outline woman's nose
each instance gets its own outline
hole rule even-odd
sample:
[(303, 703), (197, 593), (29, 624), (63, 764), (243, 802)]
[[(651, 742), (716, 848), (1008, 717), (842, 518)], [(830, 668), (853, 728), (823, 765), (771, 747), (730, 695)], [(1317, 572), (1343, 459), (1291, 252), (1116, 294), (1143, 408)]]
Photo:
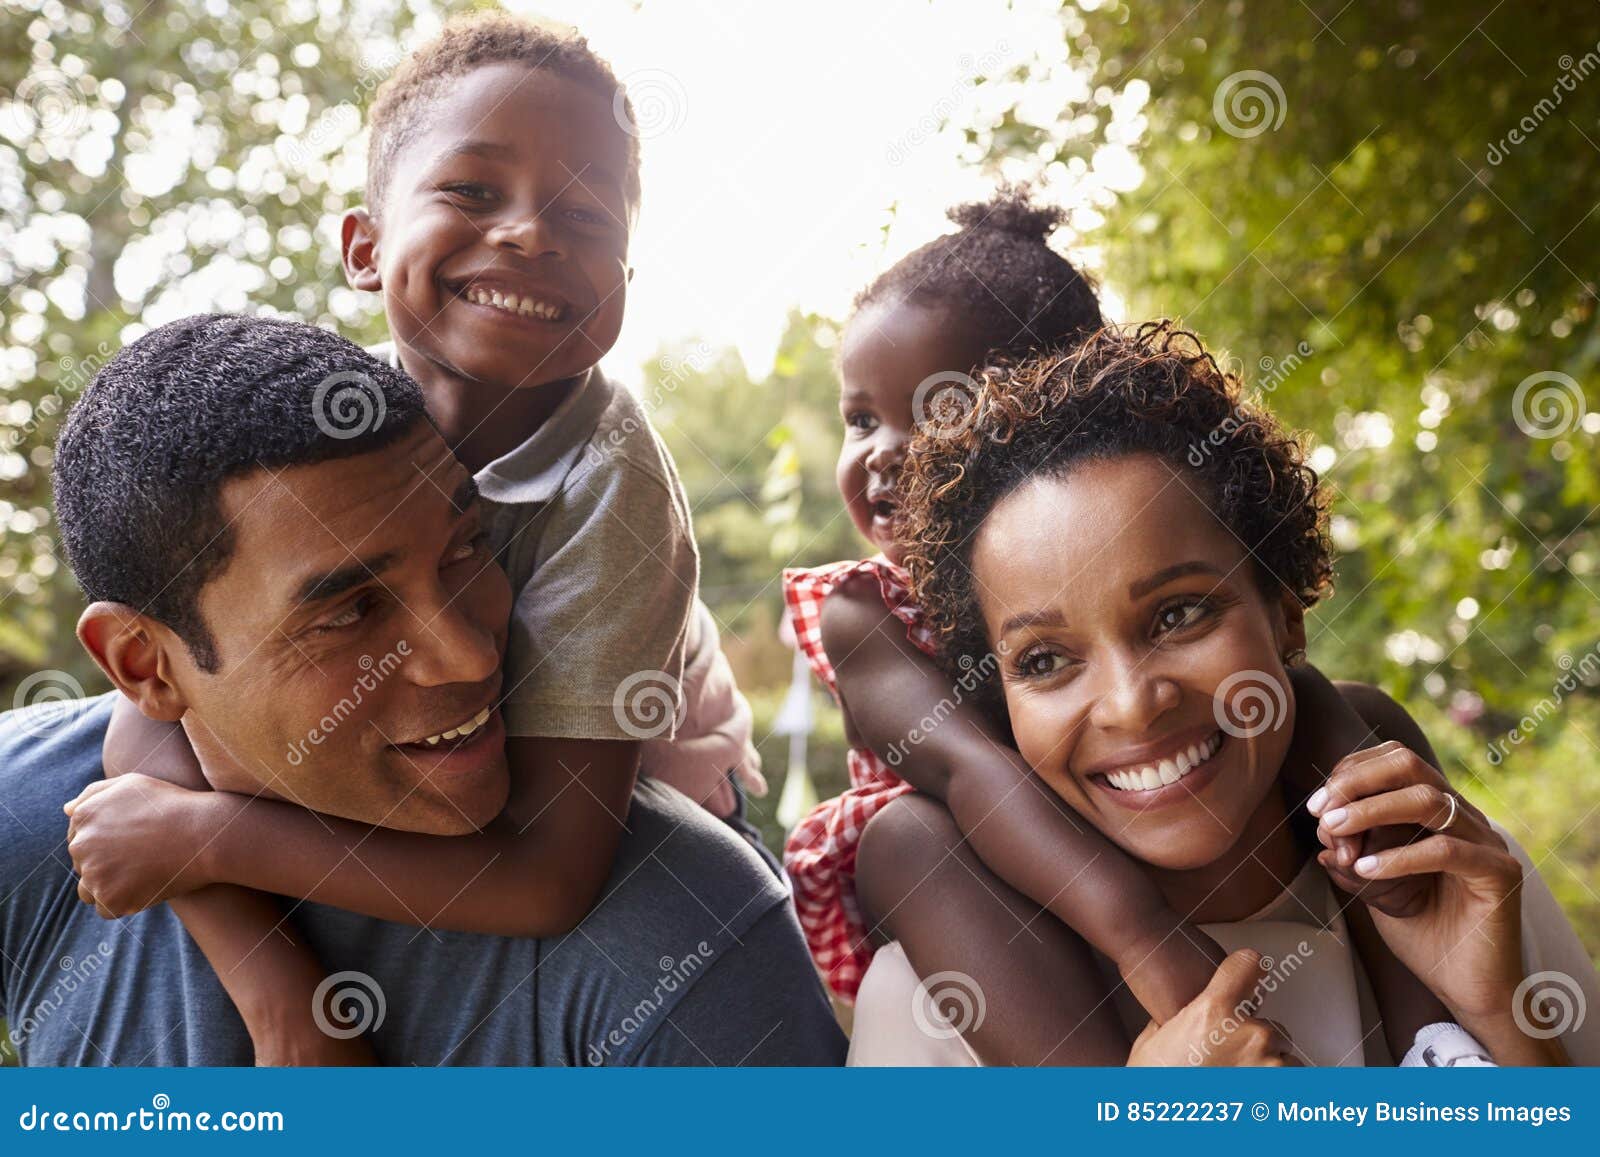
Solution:
[(1099, 689), (1090, 717), (1091, 724), (1099, 729), (1137, 735), (1149, 730), (1161, 716), (1178, 704), (1181, 694), (1176, 682), (1153, 665), (1147, 656), (1131, 656), (1108, 666), (1104, 678), (1104, 686)]

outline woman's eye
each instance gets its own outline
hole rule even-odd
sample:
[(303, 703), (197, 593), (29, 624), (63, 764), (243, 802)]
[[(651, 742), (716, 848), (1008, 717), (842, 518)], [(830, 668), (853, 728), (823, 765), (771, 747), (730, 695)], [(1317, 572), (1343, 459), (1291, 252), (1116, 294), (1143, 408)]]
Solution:
[(1192, 627), (1203, 621), (1210, 614), (1211, 606), (1204, 600), (1195, 600), (1187, 602), (1171, 604), (1161, 609), (1157, 615), (1157, 627), (1163, 633)]
[(1056, 673), (1066, 664), (1065, 657), (1054, 651), (1038, 650), (1023, 654), (1016, 667), (1023, 678), (1040, 678)]

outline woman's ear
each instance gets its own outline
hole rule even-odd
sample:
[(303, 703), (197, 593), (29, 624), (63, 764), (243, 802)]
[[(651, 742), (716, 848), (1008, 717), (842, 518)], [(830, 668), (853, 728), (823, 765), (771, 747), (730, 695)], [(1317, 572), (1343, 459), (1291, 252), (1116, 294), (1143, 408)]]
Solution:
[(1299, 598), (1291, 591), (1285, 589), (1282, 594), (1280, 603), (1282, 618), (1280, 653), (1304, 655), (1306, 648), (1305, 609)]
[(81, 615), (77, 627), (78, 640), (114, 685), (148, 718), (176, 723), (187, 711), (187, 703), (171, 677), (171, 664), (167, 649), (174, 645), (184, 645), (165, 628), (126, 604), (106, 601), (93, 602)]
[(382, 288), (381, 275), (378, 260), (378, 228), (376, 222), (367, 209), (358, 207), (345, 213), (341, 223), (341, 241), (342, 261), (347, 281), (352, 288), (378, 293)]

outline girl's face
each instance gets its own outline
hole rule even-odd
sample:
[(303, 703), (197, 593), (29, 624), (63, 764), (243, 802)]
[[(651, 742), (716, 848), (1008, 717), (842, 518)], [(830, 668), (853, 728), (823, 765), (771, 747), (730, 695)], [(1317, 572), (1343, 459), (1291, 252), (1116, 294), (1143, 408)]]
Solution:
[(960, 318), (947, 309), (900, 302), (866, 305), (849, 323), (841, 345), (841, 417), (846, 428), (837, 468), (837, 483), (848, 512), (859, 533), (898, 565), (901, 553), (894, 542), (894, 522), (899, 503), (894, 489), (907, 444), (915, 429), (914, 399), (921, 384), (937, 374), (968, 374), (982, 359), (988, 348)]
[(1002, 657), (1000, 671), (1013, 732), (1023, 757), (1062, 798), (1122, 848), (1150, 865), (1181, 870), (1212, 864), (1230, 850), (1272, 792), (1293, 731), (1295, 709), (1282, 655), (1304, 644), (1303, 619), (1296, 599), (1263, 596), (1250, 554), (1197, 494), (1193, 476), (1152, 455), (1079, 464), (1063, 478), (1038, 478), (1004, 499), (987, 518), (974, 543), (973, 570), (989, 642)]

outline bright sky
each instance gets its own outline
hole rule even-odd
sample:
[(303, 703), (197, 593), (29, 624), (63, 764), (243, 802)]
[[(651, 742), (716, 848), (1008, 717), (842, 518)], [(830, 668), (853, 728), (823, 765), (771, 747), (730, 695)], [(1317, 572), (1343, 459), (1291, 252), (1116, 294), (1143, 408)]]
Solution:
[[(1043, 50), (1051, 64), (1066, 57), (1060, 6), (1043, 0), (932, 2), (925, 0), (823, 0), (785, 5), (653, 0), (639, 10), (621, 0), (512, 0), (512, 9), (574, 24), (608, 58), (633, 95), (644, 155), (644, 206), (632, 253), (636, 271), (624, 333), (607, 366), (629, 381), (665, 340), (694, 337), (736, 346), (757, 376), (768, 369), (786, 314), (794, 306), (840, 316), (859, 287), (898, 256), (947, 229), (946, 206), (985, 195), (990, 186), (960, 158), (961, 135), (935, 131), (947, 117), (963, 125), (1013, 101), (1017, 91), (974, 87), (975, 74), (995, 75)], [(1079, 208), (1073, 223), (1085, 230), (1099, 221), (1089, 206), (1105, 185), (1127, 188), (1141, 179), (1137, 164), (1125, 150), (1113, 147), (1096, 156), (1090, 172), (1056, 171), (1051, 195)], [(1040, 121), (1053, 122), (1066, 102), (1090, 97), (1077, 69), (1063, 66), (1028, 92)], [(1131, 138), (1142, 127), (1140, 86), (1116, 103)]]

